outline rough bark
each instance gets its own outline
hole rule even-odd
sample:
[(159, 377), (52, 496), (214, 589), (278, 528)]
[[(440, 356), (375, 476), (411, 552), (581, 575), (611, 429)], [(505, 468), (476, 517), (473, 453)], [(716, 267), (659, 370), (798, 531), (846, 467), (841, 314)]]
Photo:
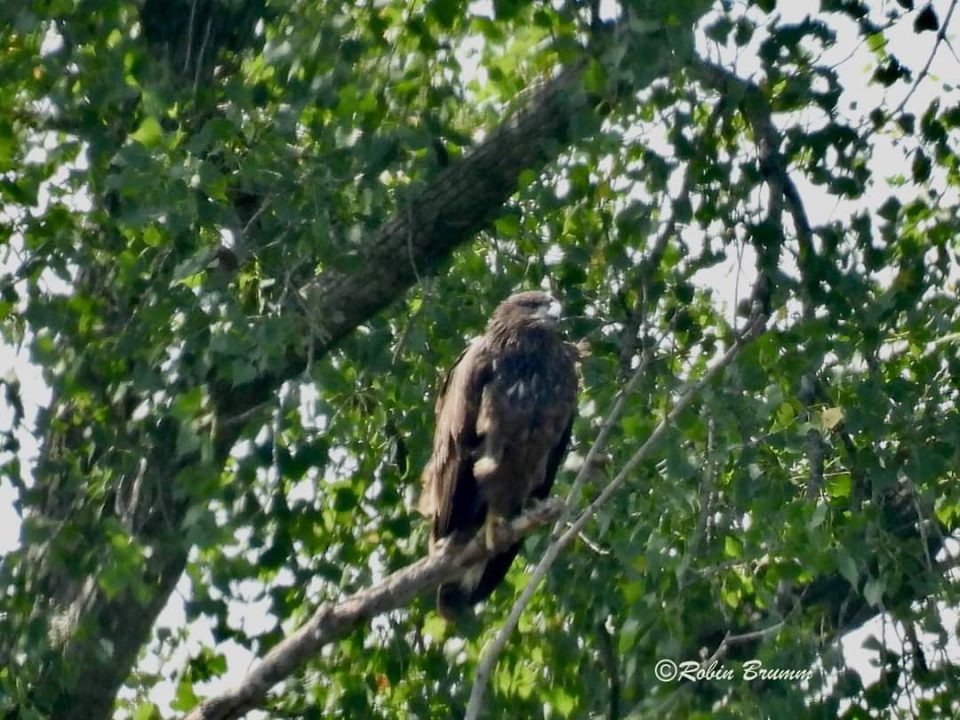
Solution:
[(416, 282), (419, 274), (432, 272), (456, 247), (485, 226), (515, 191), (520, 172), (539, 167), (556, 156), (567, 143), (569, 126), (573, 115), (588, 105), (580, 80), (582, 64), (564, 70), (535, 93), (531, 102), (488, 136), (464, 161), (447, 166), (411, 203), (401, 209), (382, 227), (365, 247), (357, 271), (349, 274), (332, 269), (323, 273), (304, 291), (313, 310), (318, 336), (315, 352), (323, 353), (364, 320), (385, 307)]

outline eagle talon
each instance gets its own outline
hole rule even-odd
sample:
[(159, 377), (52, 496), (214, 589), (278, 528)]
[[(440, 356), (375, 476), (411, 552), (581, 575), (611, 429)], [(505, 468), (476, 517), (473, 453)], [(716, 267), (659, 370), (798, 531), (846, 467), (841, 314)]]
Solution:
[(484, 525), (484, 538), (485, 546), (488, 551), (493, 551), (497, 546), (497, 541), (505, 530), (507, 524), (507, 520), (500, 516), (492, 513), (488, 513)]

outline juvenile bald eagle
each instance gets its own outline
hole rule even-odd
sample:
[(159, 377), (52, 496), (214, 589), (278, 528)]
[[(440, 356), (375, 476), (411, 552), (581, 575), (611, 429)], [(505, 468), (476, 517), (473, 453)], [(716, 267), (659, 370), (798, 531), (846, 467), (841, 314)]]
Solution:
[[(495, 524), (517, 516), (529, 500), (547, 497), (570, 439), (577, 389), (574, 347), (564, 342), (558, 331), (559, 304), (544, 292), (524, 292), (510, 296), (497, 307), (483, 336), (473, 341), (446, 376), (435, 406), (436, 424), (432, 455), (423, 472), (420, 511), (432, 518), (431, 553), (444, 537), (459, 543), (467, 542), (483, 526), (488, 546), (492, 546)], [(438, 611), (452, 619), (487, 597), (504, 578), (519, 549), (519, 543), (472, 569), (456, 582), (438, 588)]]

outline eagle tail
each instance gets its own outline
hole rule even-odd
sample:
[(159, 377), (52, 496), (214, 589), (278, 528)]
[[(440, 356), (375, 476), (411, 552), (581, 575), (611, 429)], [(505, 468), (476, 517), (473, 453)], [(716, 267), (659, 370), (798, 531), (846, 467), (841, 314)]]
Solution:
[(437, 593), (437, 610), (442, 617), (450, 621), (456, 621), (462, 619), (470, 613), (472, 608), (469, 598), (469, 592), (465, 590), (460, 583), (450, 583), (439, 586)]
[(503, 580), (520, 549), (520, 543), (516, 543), (503, 552), (492, 557), (485, 563), (478, 579), (475, 571), (468, 572), (460, 582), (444, 584), (438, 589), (437, 600), (438, 613), (446, 619), (454, 621), (467, 615), (475, 604), (487, 599)]

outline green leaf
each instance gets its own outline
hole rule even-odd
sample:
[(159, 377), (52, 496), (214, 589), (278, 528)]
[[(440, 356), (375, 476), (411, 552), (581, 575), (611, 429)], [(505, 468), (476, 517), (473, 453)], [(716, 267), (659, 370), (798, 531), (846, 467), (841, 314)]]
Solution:
[(570, 717), (576, 706), (575, 698), (572, 695), (561, 688), (554, 688), (545, 693), (553, 710), (561, 717)]
[(886, 87), (890, 87), (895, 83), (901, 80), (908, 81), (911, 77), (911, 73), (909, 69), (901, 64), (897, 58), (890, 56), (882, 65), (878, 66), (873, 75), (873, 79)]
[(708, 38), (718, 43), (725, 43), (733, 29), (733, 21), (727, 16), (721, 16), (706, 28), (705, 32)]
[(605, 92), (607, 81), (607, 75), (605, 67), (599, 62), (595, 60), (591, 60), (588, 64), (583, 74), (584, 82), (584, 86), (587, 92), (594, 94), (601, 94)]
[(182, 712), (186, 712), (194, 708), (200, 702), (194, 691), (193, 683), (184, 678), (179, 681), (176, 688), (174, 698), (170, 705), (172, 709)]
[(132, 715), (132, 720), (161, 720), (162, 718), (158, 707), (152, 703), (142, 703), (135, 708)]
[(431, 614), (425, 620), (423, 626), (423, 633), (432, 637), (435, 642), (442, 642), (446, 637), (448, 633), (448, 621), (436, 614)]
[(859, 574), (856, 563), (850, 554), (845, 549), (841, 548), (837, 554), (837, 567), (840, 573), (855, 590), (859, 585)]
[(143, 145), (148, 148), (153, 148), (160, 144), (163, 138), (163, 130), (157, 119), (153, 117), (146, 117), (141, 123), (139, 127), (130, 135), (131, 139)]
[(163, 241), (163, 237), (159, 229), (154, 225), (149, 225), (144, 228), (143, 235), (144, 243), (151, 247), (155, 247), (161, 245)]
[(756, 28), (755, 24), (749, 20), (744, 18), (738, 18), (736, 24), (734, 39), (735, 44), (739, 47), (743, 47), (749, 44), (753, 38)]
[(809, 529), (815, 529), (821, 526), (826, 518), (830, 507), (825, 503), (821, 502), (816, 506), (809, 522)]
[(743, 553), (743, 546), (741, 541), (731, 535), (727, 535), (724, 540), (724, 553), (727, 557), (736, 558), (742, 557)]
[(877, 214), (882, 218), (890, 222), (894, 222), (903, 204), (896, 197), (890, 197), (877, 209)]
[(913, 26), (914, 32), (919, 33), (927, 31), (937, 31), (940, 26), (939, 19), (936, 12), (931, 4), (927, 4), (915, 17)]
[(13, 131), (13, 127), (9, 124), (0, 119), (0, 172), (6, 172), (11, 168), (14, 155), (19, 146), (18, 140)]
[(230, 365), (230, 377), (233, 385), (236, 386), (242, 385), (251, 381), (258, 375), (256, 369), (252, 364), (246, 360), (241, 358), (237, 358), (232, 361)]
[(863, 596), (870, 606), (876, 607), (880, 605), (886, 588), (886, 584), (883, 578), (869, 578), (865, 584), (863, 590)]
[(503, 215), (494, 222), (495, 230), (501, 235), (507, 238), (514, 238), (518, 236), (520, 231), (519, 216), (512, 214), (507, 215)]
[(881, 58), (885, 56), (885, 51), (887, 44), (886, 36), (881, 32), (877, 32), (870, 35), (867, 39), (867, 47)]
[(932, 169), (932, 163), (928, 156), (919, 148), (914, 155), (911, 171), (914, 181), (918, 183), (925, 183), (930, 177)]
[(852, 487), (852, 477), (850, 473), (831, 474), (826, 480), (826, 489), (830, 497), (834, 499), (847, 498), (851, 497)]
[(431, 0), (428, 6), (428, 13), (439, 22), (440, 25), (445, 28), (452, 28), (455, 22), (460, 15), (462, 8), (460, 0)]

